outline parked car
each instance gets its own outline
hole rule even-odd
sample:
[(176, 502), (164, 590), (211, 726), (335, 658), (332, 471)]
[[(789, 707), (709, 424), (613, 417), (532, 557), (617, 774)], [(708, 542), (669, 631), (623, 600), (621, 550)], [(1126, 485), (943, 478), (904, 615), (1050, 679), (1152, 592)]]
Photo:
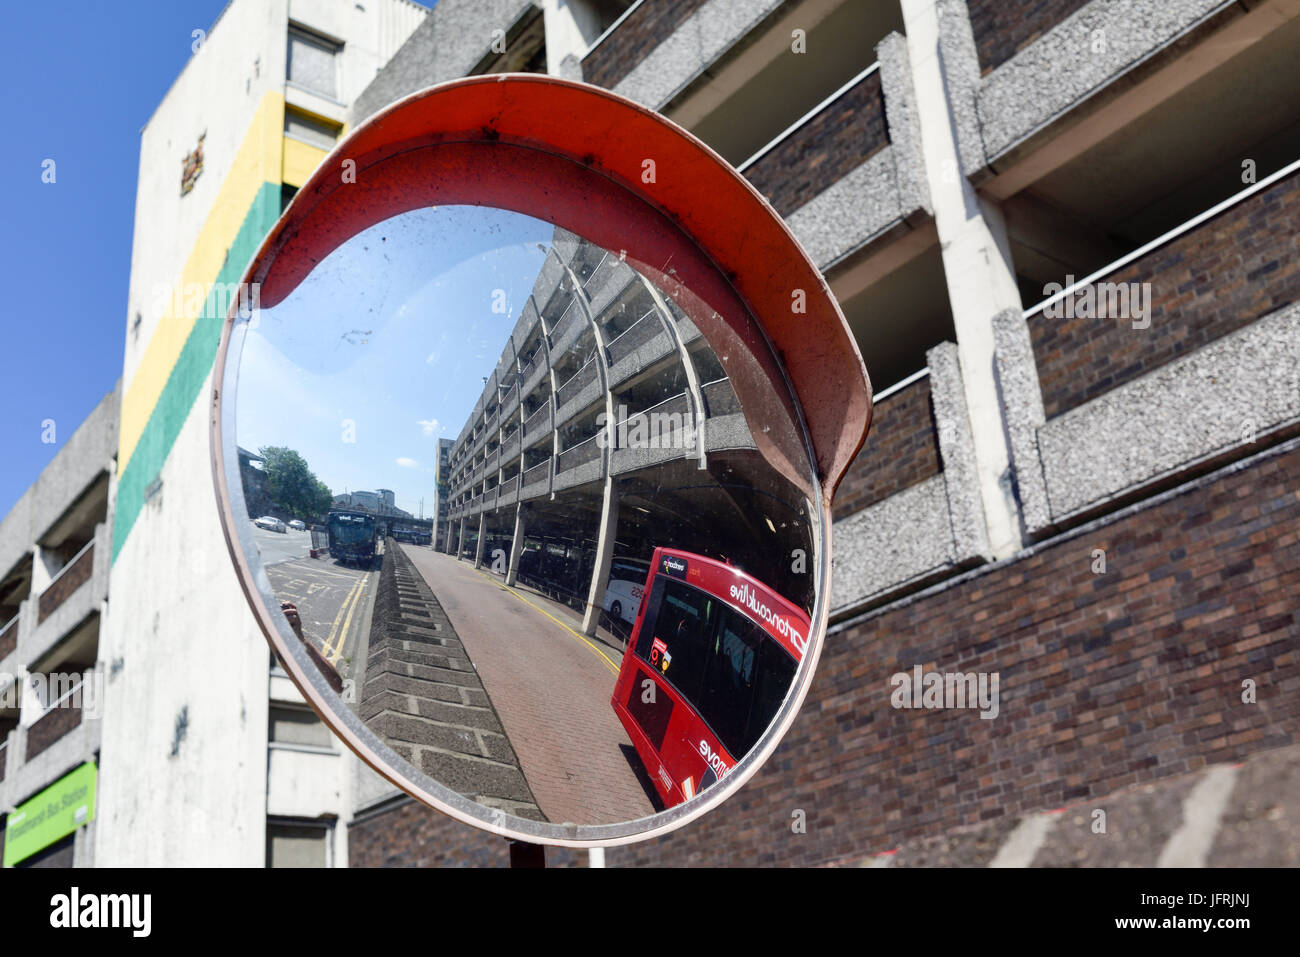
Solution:
[(300, 531), (305, 531), (307, 527), (303, 521), (299, 520), (290, 520), (288, 523), (288, 527)]
[(259, 527), (282, 533), (286, 533), (287, 529), (285, 523), (279, 519), (272, 516), (263, 516), (255, 519), (254, 524)]

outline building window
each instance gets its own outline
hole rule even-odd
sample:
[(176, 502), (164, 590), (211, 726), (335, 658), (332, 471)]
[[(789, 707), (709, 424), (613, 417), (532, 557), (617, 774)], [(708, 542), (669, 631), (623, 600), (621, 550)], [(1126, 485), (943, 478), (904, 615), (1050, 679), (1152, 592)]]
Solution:
[(267, 820), (266, 866), (270, 868), (329, 867), (332, 862), (333, 821), (312, 820), (298, 821), (290, 820)]
[(271, 706), (269, 717), (269, 741), (273, 744), (295, 745), (324, 748), (332, 748), (332, 738), (328, 729), (312, 711), (302, 708)]
[(287, 107), (285, 112), (284, 131), (287, 136), (328, 151), (333, 149), (336, 144), (341, 128), (339, 124), (326, 121), (298, 109)]
[(290, 27), (288, 39), (287, 79), (290, 83), (332, 99), (337, 99), (337, 55), (340, 48), (339, 44), (297, 27)]

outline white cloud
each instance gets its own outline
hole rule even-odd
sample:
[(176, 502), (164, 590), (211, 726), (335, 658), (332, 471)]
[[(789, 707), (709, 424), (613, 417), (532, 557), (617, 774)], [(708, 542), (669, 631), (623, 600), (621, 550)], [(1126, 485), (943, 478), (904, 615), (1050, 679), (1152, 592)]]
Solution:
[(400, 457), (395, 460), (397, 465), (406, 468), (417, 468), (419, 463), (412, 459), (405, 457)]
[(420, 425), (425, 436), (432, 436), (440, 430), (440, 423), (435, 417), (428, 420), (417, 420), (417, 424)]
[(429, 353), (425, 360), (426, 364), (433, 365), (437, 363), (439, 356), (438, 352), (434, 351)]

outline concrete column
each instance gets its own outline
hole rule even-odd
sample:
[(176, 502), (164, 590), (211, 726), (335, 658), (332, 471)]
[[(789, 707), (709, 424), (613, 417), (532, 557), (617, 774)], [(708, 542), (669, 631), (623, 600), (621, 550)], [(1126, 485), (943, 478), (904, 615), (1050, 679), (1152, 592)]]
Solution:
[(37, 545), (33, 549), (33, 554), (31, 588), (29, 594), (33, 597), (38, 597), (49, 585), (62, 566), (58, 555)]
[(524, 506), (521, 502), (517, 506), (510, 558), (505, 582), (506, 586), (514, 586), (517, 580), (518, 568), (523, 548), (523, 544), (526, 527), (526, 521), (524, 511)]
[(1001, 210), (978, 194), (965, 178), (953, 130), (958, 122), (948, 96), (939, 51), (940, 39), (936, 0), (901, 0), (925, 166), (940, 244), (954, 322), (966, 404), (971, 422), (977, 476), (992, 558), (1004, 558), (1021, 548), (1020, 521), (1012, 487), (1009, 454), (995, 380), (993, 317), (1004, 309), (1022, 309)]
[[(563, 0), (543, 0), (542, 5), (546, 41), (547, 71), (551, 76), (569, 76), (569, 70), (563, 65), (567, 56), (579, 61), (588, 46), (583, 34), (595, 38), (601, 31), (594, 4), (567, 2)], [(579, 75), (574, 79), (581, 79), (579, 67)]]
[(695, 437), (697, 445), (697, 469), (707, 469), (705, 426), (706, 418), (701, 386), (688, 351), (665, 300), (659, 290), (638, 272), (637, 279), (651, 297), (658, 317), (666, 333), (674, 343), (687, 379), (687, 391), (694, 411)]
[(459, 528), (457, 537), (456, 558), (460, 562), (463, 545), (465, 526), (465, 518), (463, 515), (459, 524)]
[(474, 567), (477, 569), (482, 567), (483, 563), (483, 554), (485, 545), (486, 519), (486, 512), (480, 512), (478, 538), (476, 544)]
[(610, 570), (613, 547), (616, 538), (619, 504), (619, 490), (615, 479), (607, 474), (605, 484), (595, 563), (583, 620), (583, 633), (589, 636), (595, 634), (601, 613), (605, 586)]

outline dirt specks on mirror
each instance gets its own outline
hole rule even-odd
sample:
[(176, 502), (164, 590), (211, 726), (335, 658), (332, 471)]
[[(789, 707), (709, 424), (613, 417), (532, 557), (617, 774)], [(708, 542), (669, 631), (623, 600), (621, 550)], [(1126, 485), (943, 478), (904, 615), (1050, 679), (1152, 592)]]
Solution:
[(668, 264), (639, 263), (626, 249), (606, 250), (549, 223), (498, 208), (443, 206), (407, 212), (362, 232), (336, 249), (242, 336), (234, 423), (239, 475), (230, 496), (248, 524), (239, 540), (278, 602), (294, 609), (286, 625), (344, 690), (335, 703), (373, 731), (405, 775), (420, 774), (480, 805), (485, 819), (596, 826), (638, 820), (690, 800), (729, 774), (767, 732), (808, 652), (818, 568), (813, 475), (789, 392), (752, 320), (683, 286)]

